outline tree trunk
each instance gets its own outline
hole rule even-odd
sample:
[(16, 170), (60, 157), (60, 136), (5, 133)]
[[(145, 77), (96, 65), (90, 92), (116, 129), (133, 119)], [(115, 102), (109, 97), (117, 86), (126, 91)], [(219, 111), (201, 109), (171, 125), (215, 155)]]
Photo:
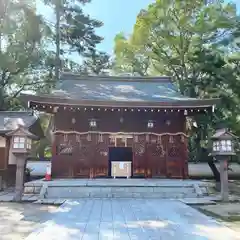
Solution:
[(215, 164), (214, 163), (212, 158), (209, 158), (208, 160), (208, 164), (214, 176), (215, 181), (219, 183), (220, 181), (220, 174)]
[(60, 59), (60, 17), (61, 5), (61, 1), (59, 0), (57, 0), (55, 4), (56, 23), (56, 28), (55, 26), (56, 32), (56, 43), (55, 41), (56, 47), (56, 56), (55, 71), (55, 75), (57, 82), (59, 79), (59, 75), (61, 66)]

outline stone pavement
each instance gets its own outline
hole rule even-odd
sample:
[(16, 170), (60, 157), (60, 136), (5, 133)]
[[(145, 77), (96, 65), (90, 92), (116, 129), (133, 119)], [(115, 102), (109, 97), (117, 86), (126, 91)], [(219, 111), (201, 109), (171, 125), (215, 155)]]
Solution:
[(7, 202), (0, 202), (0, 240), (22, 240), (26, 237), (40, 225), (48, 220), (52, 219), (52, 215), (58, 208), (54, 206), (51, 206), (35, 204), (24, 203), (24, 204), (19, 203)]
[(94, 240), (98, 239), (109, 240), (115, 239), (128, 240), (144, 240), (148, 239), (169, 240), (188, 240), (192, 239), (197, 240), (235, 240), (240, 239), (240, 235), (205, 215), (177, 200), (135, 199), (84, 199), (75, 201), (67, 201), (60, 207), (58, 212), (53, 214), (53, 219), (40, 225), (38, 229), (27, 237), (26, 240), (40, 240), (44, 239), (53, 240)]

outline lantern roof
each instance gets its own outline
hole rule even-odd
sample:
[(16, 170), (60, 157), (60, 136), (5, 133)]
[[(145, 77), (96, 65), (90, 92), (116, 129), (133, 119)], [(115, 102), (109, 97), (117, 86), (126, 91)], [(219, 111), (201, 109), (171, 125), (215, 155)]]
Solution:
[(38, 139), (38, 137), (30, 132), (28, 129), (24, 128), (24, 126), (20, 125), (16, 128), (16, 129), (7, 133), (6, 132), (6, 136), (11, 136), (11, 137), (15, 136), (19, 136), (26, 137), (36, 140)]
[(30, 107), (36, 103), (43, 104), (74, 105), (82, 106), (117, 107), (176, 107), (191, 108), (204, 107), (206, 108), (214, 106), (220, 99), (204, 99), (190, 98), (181, 94), (177, 89), (170, 77), (150, 77), (128, 76), (84, 76), (67, 72), (61, 74), (60, 80), (50, 94), (31, 95), (27, 94), (22, 94), (21, 96), (24, 101), (27, 102)]
[(215, 138), (215, 140), (219, 139), (228, 140), (235, 139), (238, 137), (236, 136), (227, 129), (229, 128), (224, 128), (220, 129), (217, 129), (213, 136), (210, 138), (214, 140)]
[(28, 130), (33, 134), (40, 137), (43, 137), (44, 135), (40, 122), (39, 116), (36, 115), (31, 112), (33, 111), (0, 111), (0, 135), (4, 135), (12, 131), (18, 129), (19, 125), (24, 126), (24, 128)]

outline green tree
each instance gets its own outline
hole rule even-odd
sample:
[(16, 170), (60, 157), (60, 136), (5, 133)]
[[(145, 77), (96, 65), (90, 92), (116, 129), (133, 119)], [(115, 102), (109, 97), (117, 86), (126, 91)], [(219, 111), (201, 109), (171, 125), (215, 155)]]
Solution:
[(196, 51), (191, 61), (195, 62), (195, 67), (201, 72), (202, 76), (200, 83), (195, 87), (199, 88), (198, 92), (203, 93), (205, 98), (218, 97), (221, 99), (221, 107), (217, 108), (215, 113), (211, 114), (201, 115), (194, 116), (198, 126), (197, 128), (191, 128), (190, 147), (190, 156), (191, 160), (197, 160), (207, 159), (207, 151), (202, 152), (202, 149), (207, 147), (209, 138), (211, 135), (213, 130), (218, 123), (223, 123), (237, 134), (240, 134), (239, 115), (240, 106), (239, 108), (240, 97), (239, 92), (240, 82), (236, 74), (235, 67), (229, 63), (229, 60), (224, 57), (224, 54), (217, 52), (212, 49), (201, 48), (201, 51)]
[(20, 1), (2, 0), (0, 9), (0, 87), (0, 110), (4, 110), (15, 107), (18, 101), (17, 99), (20, 93), (24, 90), (37, 90), (46, 84), (48, 80), (42, 78), (43, 75), (41, 70), (43, 70), (45, 65), (44, 61), (46, 53), (44, 51), (42, 43), (42, 37), (47, 33), (47, 29), (41, 17), (36, 15), (34, 7), (25, 4)]
[(95, 30), (104, 24), (100, 21), (96, 20), (92, 18), (88, 15), (83, 12), (82, 5), (90, 2), (90, 0), (79, 0), (75, 1), (67, 0), (44, 0), (45, 3), (53, 8), (56, 19), (56, 23), (55, 28), (53, 31), (54, 41), (56, 52), (55, 73), (57, 80), (59, 77), (59, 70), (65, 65), (64, 61), (70, 61), (65, 56), (73, 53), (77, 53), (81, 56), (83, 56), (87, 53), (95, 51), (96, 45), (100, 43), (104, 39), (96, 34)]
[(152, 65), (155, 70), (165, 71), (162, 73), (173, 76), (182, 93), (195, 98), (198, 95), (194, 87), (201, 78), (200, 72), (194, 67), (194, 63), (190, 60), (195, 52), (199, 50), (204, 46), (214, 46), (224, 36), (232, 31), (236, 24), (236, 10), (229, 4), (225, 5), (218, 3), (206, 6), (202, 0), (194, 1), (188, 0), (184, 1), (176, 0), (159, 0), (149, 6), (147, 11), (142, 11), (139, 15), (136, 22), (132, 38), (135, 44), (145, 45), (144, 46), (152, 60)]
[[(140, 12), (137, 18), (133, 33), (127, 38), (117, 35), (115, 43), (115, 62), (117, 69), (130, 69), (130, 73), (140, 72), (132, 69), (140, 69), (145, 67), (141, 65), (141, 61), (135, 61), (140, 51), (143, 56), (142, 59), (148, 59), (148, 67), (147, 74), (156, 75), (167, 75), (172, 76), (182, 94), (191, 97), (205, 98), (216, 97), (220, 97), (222, 101), (221, 109), (215, 113), (213, 117), (207, 116), (195, 116), (198, 128), (191, 127), (192, 137), (190, 140), (192, 155), (196, 160), (200, 158), (201, 148), (206, 146), (207, 138), (213, 127), (220, 119), (224, 119), (233, 130), (238, 131), (238, 108), (240, 100), (239, 90), (239, 62), (236, 55), (240, 54), (234, 48), (235, 54), (230, 54), (236, 44), (238, 33), (239, 20), (237, 16), (235, 6), (231, 4), (223, 4), (219, 2), (206, 6), (203, 0), (192, 1), (190, 0), (183, 1), (179, 0), (156, 0), (156, 3), (150, 4), (147, 9)], [(226, 37), (229, 41), (224, 44), (222, 42)]]
[(133, 43), (133, 38), (127, 39), (122, 32), (121, 34), (116, 35), (115, 40), (115, 45), (114, 49), (115, 57), (114, 61), (113, 70), (116, 73), (130, 73), (134, 75), (138, 75), (142, 76), (147, 75), (151, 64), (150, 58), (146, 53), (144, 45), (137, 45)]
[(49, 135), (50, 134), (50, 130), (53, 119), (51, 115), (45, 114), (41, 114), (40, 117), (40, 122), (42, 129), (43, 129), (45, 138), (43, 138), (38, 141), (34, 142), (33, 146), (32, 147), (32, 156), (35, 156), (41, 159), (45, 158), (46, 157), (51, 157), (51, 139)]
[(111, 63), (110, 56), (104, 52), (99, 52), (94, 49), (85, 54), (83, 63), (78, 70), (81, 74), (88, 75), (108, 75), (112, 65)]

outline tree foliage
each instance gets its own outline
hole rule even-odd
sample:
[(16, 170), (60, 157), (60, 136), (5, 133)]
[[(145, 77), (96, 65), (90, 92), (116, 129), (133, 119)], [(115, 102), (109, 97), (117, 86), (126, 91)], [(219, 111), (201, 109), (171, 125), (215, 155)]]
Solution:
[(108, 75), (110, 70), (112, 66), (110, 57), (107, 53), (99, 51), (93, 50), (91, 51), (88, 52), (90, 53), (85, 54), (84, 60), (80, 67), (77, 71), (82, 74), (85, 75)]
[(1, 35), (0, 44), (0, 110), (8, 109), (15, 106), (19, 93), (25, 90), (36, 90), (48, 83), (45, 80), (41, 78), (42, 75), (40, 71), (44, 69), (45, 65), (44, 62), (46, 52), (43, 50), (42, 39), (43, 35), (47, 34), (47, 29), (41, 17), (36, 15), (34, 7), (25, 4), (20, 1), (2, 0), (0, 9), (0, 37)]
[(115, 71), (118, 72), (126, 70), (132, 74), (149, 75), (167, 75), (172, 77), (180, 92), (189, 97), (205, 98), (220, 97), (222, 100), (221, 106), (213, 116), (195, 116), (198, 128), (191, 127), (192, 137), (190, 140), (190, 149), (192, 152), (192, 158), (199, 159), (200, 148), (206, 147), (207, 140), (212, 128), (220, 121), (224, 120), (236, 133), (240, 134), (239, 129), (239, 103), (240, 99), (239, 90), (240, 79), (239, 66), (239, 18), (236, 13), (236, 7), (232, 4), (224, 4), (218, 1), (213, 4), (205, 5), (205, 1), (201, 0), (194, 1), (188, 0), (184, 1), (178, 0), (156, 0), (156, 2), (150, 5), (146, 10), (142, 10), (139, 14), (136, 21), (133, 32), (128, 38), (121, 34), (117, 35), (115, 41)]
[(115, 59), (113, 69), (115, 73), (131, 73), (135, 75), (138, 75), (143, 76), (148, 74), (148, 72), (150, 65), (150, 57), (146, 54), (145, 47), (142, 45), (138, 45), (134, 44), (131, 38), (129, 39), (126, 38), (123, 33), (119, 33), (121, 34), (116, 35), (115, 40), (115, 49), (114, 47)]
[(49, 5), (53, 10), (55, 17), (56, 21), (60, 20), (59, 21), (59, 26), (56, 25), (53, 30), (53, 37), (52, 42), (55, 46), (55, 48), (60, 48), (61, 62), (63, 68), (66, 59), (69, 63), (69, 57), (68, 59), (69, 54), (76, 53), (82, 57), (96, 50), (96, 46), (104, 39), (96, 34), (96, 29), (100, 28), (103, 24), (102, 22), (92, 18), (88, 15), (84, 13), (83, 9), (83, 5), (92, 1), (88, 0), (79, 0), (75, 1), (69, 0), (44, 0), (45, 4)]

